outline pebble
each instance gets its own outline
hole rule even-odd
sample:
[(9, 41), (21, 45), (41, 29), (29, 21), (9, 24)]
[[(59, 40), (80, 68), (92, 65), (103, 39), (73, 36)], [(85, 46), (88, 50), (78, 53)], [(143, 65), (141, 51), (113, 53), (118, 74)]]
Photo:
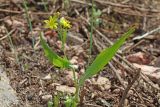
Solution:
[(44, 102), (48, 101), (52, 99), (52, 95), (44, 95), (43, 94), (42, 99)]

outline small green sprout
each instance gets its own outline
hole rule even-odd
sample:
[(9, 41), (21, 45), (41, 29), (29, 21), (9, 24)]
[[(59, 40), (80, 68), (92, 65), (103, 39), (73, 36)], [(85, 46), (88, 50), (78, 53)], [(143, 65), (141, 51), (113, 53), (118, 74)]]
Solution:
[(93, 5), (92, 16), (93, 14), (92, 18), (94, 18), (90, 20), (90, 22), (93, 21), (93, 25), (96, 27), (100, 27), (98, 26), (100, 25), (102, 21), (100, 17), (102, 13), (101, 10), (98, 9), (94, 6)]
[(75, 102), (74, 98), (71, 96), (67, 96), (65, 102), (64, 101), (65, 107), (77, 107), (77, 102)]

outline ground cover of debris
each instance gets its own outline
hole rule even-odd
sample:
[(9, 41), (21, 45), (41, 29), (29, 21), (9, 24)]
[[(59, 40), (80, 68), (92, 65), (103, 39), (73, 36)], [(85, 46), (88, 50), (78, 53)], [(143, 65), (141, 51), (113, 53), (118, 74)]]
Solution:
[[(6, 101), (6, 107), (47, 107), (47, 101), (52, 100), (55, 95), (60, 94), (61, 98), (61, 106), (63, 106), (64, 95), (73, 95), (75, 89), (73, 79), (72, 81), (73, 76), (71, 71), (56, 68), (47, 60), (41, 47), (39, 34), (43, 30), (47, 43), (60, 55), (64, 54), (61, 50), (61, 43), (58, 38), (56, 32), (44, 28), (44, 20), (48, 19), (48, 17), (56, 12), (60, 12), (62, 17), (63, 16), (71, 22), (72, 27), (68, 33), (66, 48), (66, 55), (71, 62), (77, 65), (76, 75), (79, 76), (83, 74), (88, 64), (89, 52), (90, 22), (92, 5), (90, 0), (26, 0), (27, 9), (23, 1), (24, 0), (0, 0), (0, 69), (2, 69), (1, 73), (5, 73), (7, 77), (0, 75), (0, 102), (3, 98), (2, 93), (6, 92), (5, 87), (1, 88), (4, 84), (3, 79), (10, 80), (6, 83), (6, 87), (12, 87), (17, 98), (10, 104)], [(95, 8), (96, 11), (101, 13), (95, 20), (97, 21), (93, 35), (93, 48), (91, 61), (95, 58), (97, 54), (105, 48), (110, 46), (124, 33), (132, 26), (137, 25), (136, 30), (134, 33), (119, 50), (111, 62), (99, 74), (88, 80), (82, 90), (82, 104), (78, 105), (81, 107), (154, 107), (160, 107), (160, 0), (94, 0)], [(10, 100), (13, 100), (12, 96)]]

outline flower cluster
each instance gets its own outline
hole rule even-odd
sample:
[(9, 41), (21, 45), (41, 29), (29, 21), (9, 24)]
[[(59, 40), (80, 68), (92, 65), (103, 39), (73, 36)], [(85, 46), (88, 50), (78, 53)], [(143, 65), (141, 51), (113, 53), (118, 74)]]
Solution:
[(50, 15), (49, 20), (46, 20), (44, 21), (46, 25), (44, 26), (47, 28), (53, 29), (57, 29), (58, 24), (56, 19), (54, 19), (56, 18), (51, 16)]
[(63, 17), (61, 18), (60, 19), (60, 24), (63, 28), (70, 29), (71, 27), (71, 26), (70, 22)]
[(45, 27), (48, 28), (52, 29), (53, 30), (57, 30), (58, 28), (58, 26), (60, 26), (65, 29), (70, 29), (71, 27), (71, 26), (70, 22), (63, 17), (62, 16), (59, 20), (60, 13), (58, 11), (54, 16), (50, 16), (48, 20), (44, 20), (45, 24)]

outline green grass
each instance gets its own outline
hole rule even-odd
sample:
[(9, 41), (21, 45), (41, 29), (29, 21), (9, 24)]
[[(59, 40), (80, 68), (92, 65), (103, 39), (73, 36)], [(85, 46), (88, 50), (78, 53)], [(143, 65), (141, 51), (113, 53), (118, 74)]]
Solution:
[(93, 34), (93, 26), (94, 28), (93, 24), (94, 20), (93, 22), (93, 17), (94, 5), (93, 7), (94, 3), (94, 0), (92, 0), (92, 6), (91, 19), (91, 26), (90, 39), (90, 49), (89, 47), (90, 51), (90, 56), (89, 60), (90, 60), (92, 53), (93, 40), (93, 36), (92, 38)]
[(9, 32), (8, 31), (6, 28), (7, 36), (9, 40), (10, 47), (12, 51), (15, 55), (16, 62), (19, 66), (20, 65), (19, 58), (18, 57), (18, 53), (17, 55), (16, 50), (12, 40), (11, 35), (15, 30), (14, 29)]
[[(23, 0), (23, 4), (25, 12), (25, 16), (27, 20), (28, 25), (31, 33), (31, 35), (33, 30), (32, 23), (29, 16), (27, 4), (26, 0)], [(35, 42), (33, 36), (32, 39), (32, 46), (34, 49)]]

